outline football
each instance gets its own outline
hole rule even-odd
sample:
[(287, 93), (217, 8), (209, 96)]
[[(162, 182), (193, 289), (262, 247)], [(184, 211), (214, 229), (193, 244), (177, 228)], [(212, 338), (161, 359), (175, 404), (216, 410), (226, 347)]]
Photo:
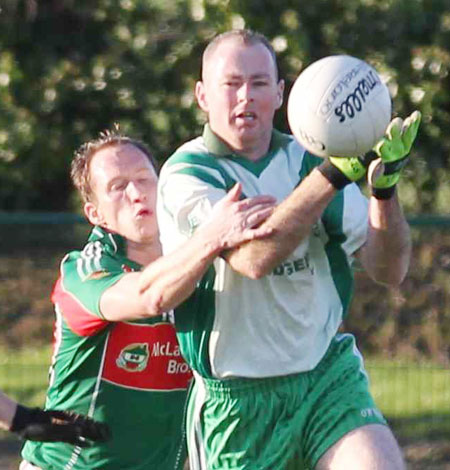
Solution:
[(296, 79), (289, 94), (287, 108), (287, 116), (290, 129), (295, 138), (311, 153), (324, 158), (331, 156), (342, 157), (351, 157), (363, 155), (371, 149), (384, 134), (391, 119), (392, 105), (389, 91), (374, 68), (361, 59), (346, 55), (335, 55), (325, 57), (309, 65)]

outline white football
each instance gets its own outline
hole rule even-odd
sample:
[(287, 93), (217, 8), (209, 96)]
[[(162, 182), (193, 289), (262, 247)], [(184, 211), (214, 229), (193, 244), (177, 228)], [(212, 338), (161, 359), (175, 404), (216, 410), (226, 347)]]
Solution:
[(289, 95), (287, 107), (288, 122), (293, 135), (309, 152), (324, 158), (329, 156), (348, 157), (363, 155), (371, 149), (384, 134), (391, 119), (391, 100), (388, 88), (381, 80), (376, 70), (363, 60), (347, 55), (336, 55), (323, 58), (309, 65), (298, 77), (294, 83)]

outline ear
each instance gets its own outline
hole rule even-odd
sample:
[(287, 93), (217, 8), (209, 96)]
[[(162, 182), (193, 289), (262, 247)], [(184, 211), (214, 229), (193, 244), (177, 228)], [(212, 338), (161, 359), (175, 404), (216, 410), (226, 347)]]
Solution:
[(280, 109), (283, 103), (283, 99), (285, 84), (284, 80), (279, 80), (278, 84), (277, 85), (278, 90), (277, 91), (277, 98), (278, 100), (276, 109)]
[(206, 97), (205, 86), (203, 82), (199, 80), (196, 84), (195, 89), (195, 96), (199, 105), (200, 108), (206, 113), (208, 113), (209, 109)]
[(101, 213), (95, 204), (91, 202), (86, 202), (84, 205), (84, 212), (87, 218), (92, 225), (98, 225), (106, 227), (106, 223)]

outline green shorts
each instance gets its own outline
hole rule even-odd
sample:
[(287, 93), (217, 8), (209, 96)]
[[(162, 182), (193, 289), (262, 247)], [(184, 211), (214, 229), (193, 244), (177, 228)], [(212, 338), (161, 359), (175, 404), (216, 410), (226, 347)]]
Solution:
[(353, 336), (339, 334), (333, 340), (326, 354), (314, 370), (293, 375), (261, 379), (235, 379), (223, 381), (204, 378), (197, 376), (189, 397), (187, 420), (187, 436), (191, 470), (300, 470), (313, 469), (324, 452), (345, 434), (358, 427), (372, 423), (386, 424), (385, 419), (377, 408), (370, 394), (367, 374)]

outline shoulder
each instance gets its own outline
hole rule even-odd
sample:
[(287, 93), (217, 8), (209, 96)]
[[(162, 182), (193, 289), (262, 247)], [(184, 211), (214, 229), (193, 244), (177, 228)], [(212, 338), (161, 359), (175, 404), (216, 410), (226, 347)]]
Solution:
[(223, 164), (224, 158), (219, 157), (208, 150), (203, 137), (199, 137), (184, 144), (175, 151), (163, 165), (160, 174), (160, 180), (159, 184), (160, 188), (166, 186), (168, 182), (180, 188), (186, 185), (190, 187), (200, 182), (222, 190), (228, 190), (234, 183)]
[(162, 172), (170, 170), (175, 170), (195, 165), (215, 168), (219, 168), (220, 166), (216, 157), (209, 152), (203, 137), (200, 136), (183, 144), (173, 153), (163, 165)]
[(107, 276), (112, 272), (119, 271), (123, 271), (120, 267), (120, 261), (110, 253), (105, 244), (98, 240), (88, 241), (82, 250), (75, 250), (68, 253), (61, 262), (61, 273), (65, 278), (69, 277), (74, 280), (78, 279), (83, 282), (92, 279), (92, 280)]

